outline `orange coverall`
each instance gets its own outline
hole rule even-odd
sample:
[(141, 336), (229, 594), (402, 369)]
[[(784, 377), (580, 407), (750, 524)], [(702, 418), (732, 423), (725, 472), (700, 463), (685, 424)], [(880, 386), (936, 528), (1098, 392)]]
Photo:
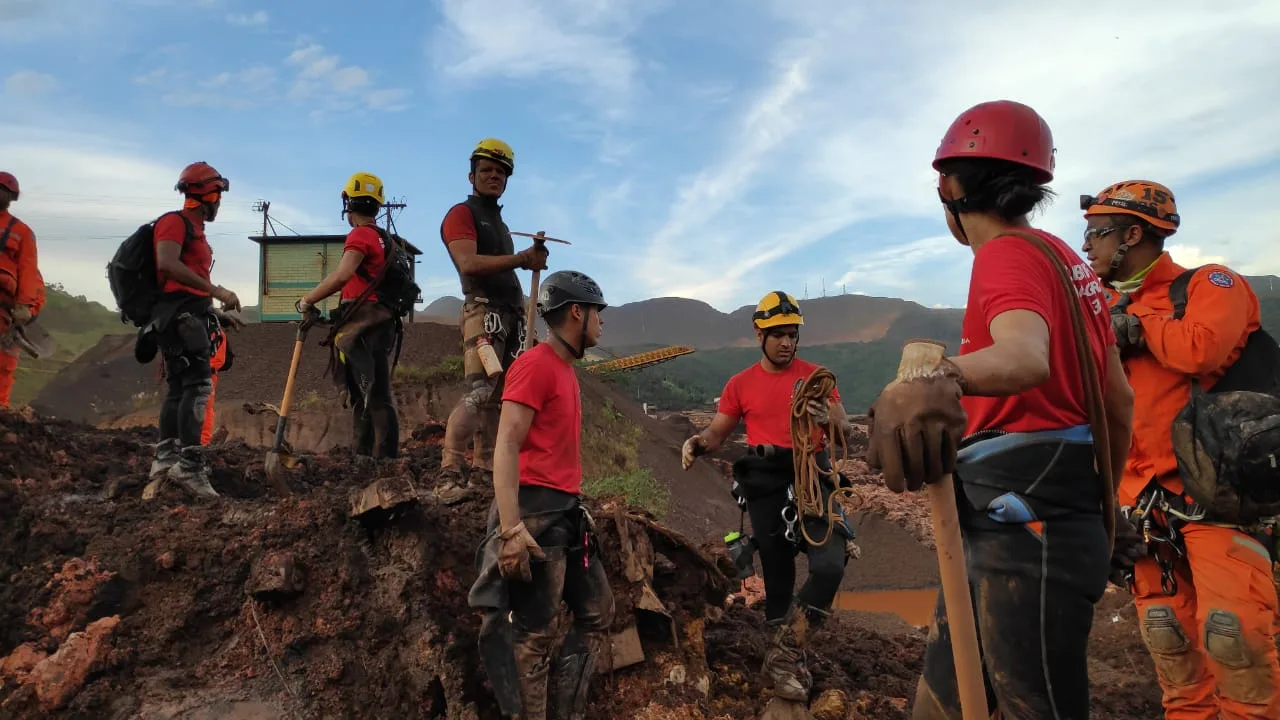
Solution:
[[(1175, 593), (1169, 597), (1162, 588), (1160, 568), (1154, 556), (1143, 557), (1134, 567), (1134, 592), (1142, 636), (1154, 660), (1162, 688), (1167, 720), (1249, 719), (1280, 718), (1280, 674), (1274, 637), (1278, 606), (1269, 551), (1257, 540), (1233, 527), (1191, 521), (1182, 528), (1186, 557), (1177, 560), (1163, 545), (1157, 550), (1174, 562)], [(1189, 280), (1184, 318), (1174, 321), (1168, 287), (1184, 270), (1164, 252), (1132, 295), (1128, 312), (1140, 320), (1146, 348), (1123, 363), (1135, 395), (1133, 440), (1119, 489), (1119, 503), (1131, 506), (1153, 479), (1173, 494), (1183, 494), (1170, 432), (1172, 420), (1189, 399), (1191, 376), (1208, 389), (1238, 357), (1249, 333), (1261, 325), (1258, 299), (1243, 278), (1223, 266), (1205, 265)], [(1120, 299), (1118, 293), (1110, 293), (1113, 307)]]
[(218, 348), (211, 358), (210, 364), (212, 369), (211, 380), (211, 387), (206, 405), (205, 414), (201, 432), (201, 445), (210, 445), (215, 423), (215, 398), (218, 381), (219, 373), (225, 363), (228, 344), (224, 329), (218, 328)]
[[(0, 335), (8, 331), (11, 319), (7, 310), (15, 305), (28, 305), (33, 316), (37, 316), (43, 307), (46, 299), (44, 281), (38, 267), (36, 239), (28, 225), (12, 216), (8, 210), (0, 211), (0, 236), (4, 236), (5, 228), (11, 228), (0, 255), (0, 309)], [(0, 408), (8, 408), (10, 395), (19, 361), (20, 348), (15, 347), (0, 352)]]

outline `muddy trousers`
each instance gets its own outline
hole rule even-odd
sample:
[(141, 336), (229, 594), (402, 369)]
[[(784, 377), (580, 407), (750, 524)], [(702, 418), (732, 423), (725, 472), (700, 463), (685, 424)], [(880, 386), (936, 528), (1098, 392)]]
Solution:
[[(1110, 556), (1103, 520), (1098, 514), (1075, 514), (1023, 524), (997, 523), (960, 504), (961, 524), (989, 709), (999, 717), (1021, 720), (1088, 720), (1090, 705), (1087, 650), (1095, 603), (1101, 598), (1107, 584)], [(922, 677), (919, 681), (912, 711), (912, 720), (960, 720), (961, 714), (945, 599), (941, 592), (927, 643)]]
[(353, 450), (356, 454), (381, 458), (394, 458), (398, 456), (399, 444), (399, 424), (391, 389), (390, 355), (395, 343), (395, 326), (393, 322), (383, 322), (364, 330), (343, 356), (346, 384), (352, 404), (353, 436)]
[(1191, 523), (1181, 529), (1186, 556), (1175, 560), (1166, 545), (1158, 548), (1172, 568), (1172, 594), (1166, 594), (1160, 566), (1154, 556), (1141, 559), (1134, 567), (1134, 593), (1142, 637), (1156, 665), (1167, 720), (1257, 720), (1280, 717), (1280, 673), (1274, 637), (1278, 608), (1270, 554), (1257, 540), (1233, 528)]
[(10, 408), (10, 396), (19, 362), (18, 350), (14, 348), (13, 350), (0, 350), (0, 408)]
[(212, 389), (210, 322), (213, 317), (200, 314), (183, 313), (171, 321), (164, 331), (160, 333), (155, 341), (163, 354), (166, 389), (160, 410), (159, 423), (161, 447), (171, 447), (176, 439), (183, 466), (190, 471), (204, 466), (201, 440), (208, 402)]
[(487, 337), (505, 372), (520, 352), (524, 334), (523, 308), (491, 307), (481, 302), (469, 300), (463, 303), (460, 320), (462, 336), (464, 375), (467, 391), (456, 403), (447, 420), (442, 456), (442, 468), (461, 471), (464, 465), (468, 442), (472, 445), (472, 467), (491, 472), (493, 451), (500, 410), (503, 373), (493, 378), (488, 377), (477, 350), (477, 341)]
[[(797, 526), (796, 531), (798, 543), (794, 543), (784, 536), (786, 529), (781, 513), (789, 502), (785, 490), (751, 500), (747, 504), (765, 588), (765, 612), (767, 621), (781, 620), (786, 615), (794, 599), (802, 605), (825, 612), (829, 610), (843, 580), (847, 561), (844, 536), (837, 531), (822, 546), (812, 546), (805, 542)], [(798, 546), (802, 546), (808, 560), (808, 577), (798, 593), (795, 589)], [(823, 519), (807, 517), (803, 520), (807, 533), (817, 541), (827, 533), (827, 522)], [(811, 620), (817, 621), (822, 614), (814, 613)], [(829, 495), (829, 489), (824, 485), (824, 499)]]
[[(532, 582), (509, 581), (515, 661), (519, 678), (523, 720), (541, 720), (548, 717), (564, 720), (583, 718), (590, 681), (597, 665), (611, 662), (608, 631), (614, 614), (614, 600), (602, 561), (593, 546), (584, 568), (584, 549), (574, 510), (539, 534), (537, 541), (548, 557), (544, 562), (531, 557)], [(573, 615), (574, 626), (556, 660), (553, 654), (556, 637), (555, 622), (560, 613), (562, 599)]]

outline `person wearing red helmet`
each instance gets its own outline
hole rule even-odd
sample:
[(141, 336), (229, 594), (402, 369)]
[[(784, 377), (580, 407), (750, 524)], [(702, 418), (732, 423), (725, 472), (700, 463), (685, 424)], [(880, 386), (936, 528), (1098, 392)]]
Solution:
[[(883, 472), (886, 486), (899, 493), (949, 478), (954, 483), (990, 705), (1004, 717), (1087, 720), (1090, 702), (1086, 652), (1095, 602), (1103, 595), (1110, 573), (1115, 503), (1109, 468), (1122, 466), (1130, 440), (1133, 395), (1121, 367), (1099, 278), (1060, 238), (1030, 226), (1026, 216), (1051, 197), (1055, 153), (1049, 126), (1035, 110), (1018, 102), (980, 103), (961, 114), (945, 133), (932, 166), (939, 172), (938, 192), (951, 234), (974, 253), (960, 349), (922, 377), (890, 383), (873, 404), (867, 463)], [(945, 603), (939, 598), (912, 715), (919, 720), (961, 716)], [(1075, 292), (1062, 287), (1068, 278)]]
[[(17, 178), (11, 172), (0, 172), (0, 337), (8, 332), (13, 325), (22, 326), (32, 321), (41, 311), (45, 302), (45, 284), (38, 266), (36, 238), (29, 226), (9, 212), (10, 204), (18, 199), (20, 190)], [(0, 409), (7, 409), (19, 361), (17, 345), (11, 348), (0, 348)]]
[[(211, 485), (201, 437), (211, 390), (213, 342), (220, 330), (222, 312), (239, 310), (241, 304), (235, 293), (210, 281), (214, 254), (205, 234), (205, 223), (214, 221), (218, 212), (222, 193), (229, 191), (229, 181), (207, 162), (196, 162), (185, 167), (174, 189), (184, 195), (183, 209), (162, 215), (154, 223), (155, 260), (160, 293), (153, 308), (151, 321), (142, 329), (141, 335), (150, 335), (164, 358), (164, 372), (167, 384), (159, 419), (160, 438), (142, 498), (151, 499), (170, 482), (198, 497), (218, 497)], [(222, 304), (221, 312), (212, 306), (214, 298)]]

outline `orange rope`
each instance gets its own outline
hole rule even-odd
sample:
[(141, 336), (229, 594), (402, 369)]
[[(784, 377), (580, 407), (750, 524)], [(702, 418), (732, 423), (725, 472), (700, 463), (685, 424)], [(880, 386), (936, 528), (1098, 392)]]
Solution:
[[(793, 451), (794, 489), (801, 533), (807, 542), (816, 546), (824, 545), (834, 532), (836, 499), (842, 495), (857, 497), (857, 491), (851, 487), (839, 487), (838, 465), (831, 456), (831, 471), (824, 470), (816, 463), (817, 445), (815, 439), (821, 430), (841, 452), (841, 463), (848, 460), (848, 450), (844, 429), (832, 418), (824, 426), (817, 423), (808, 410), (807, 405), (812, 399), (827, 402), (836, 388), (835, 376), (825, 367), (817, 367), (796, 391), (792, 400), (790, 425)], [(803, 521), (805, 516), (822, 518), (825, 514), (827, 521), (827, 531), (820, 542), (815, 542), (808, 534)], [(834, 489), (824, 507), (821, 483), (823, 477), (830, 478)]]

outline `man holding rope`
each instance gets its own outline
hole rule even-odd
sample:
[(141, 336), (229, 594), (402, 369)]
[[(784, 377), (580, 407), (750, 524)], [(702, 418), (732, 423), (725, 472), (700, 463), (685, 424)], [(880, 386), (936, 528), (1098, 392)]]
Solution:
[[(826, 446), (832, 440), (843, 444), (847, 418), (833, 379), (817, 386), (818, 393), (800, 393), (819, 367), (795, 356), (803, 316), (793, 296), (774, 290), (760, 300), (752, 320), (763, 353), (759, 362), (733, 376), (724, 387), (716, 414), (709, 427), (685, 441), (681, 458), (686, 471), (697, 456), (717, 450), (740, 422), (745, 420), (749, 452), (734, 464), (734, 492), (750, 516), (765, 587), (766, 625), (772, 633), (772, 646), (765, 656), (764, 669), (779, 699), (807, 702), (812, 683), (803, 656), (809, 628), (824, 622), (843, 579), (849, 553), (857, 553), (853, 529), (839, 509), (834, 517), (826, 512), (840, 476), (833, 472)], [(796, 576), (795, 557), (801, 549), (807, 553), (809, 574), (804, 586), (793, 596)], [(800, 516), (805, 509), (817, 510), (817, 515)], [(799, 427), (794, 433), (803, 447), (795, 447), (792, 431)], [(810, 482), (798, 484), (797, 472)]]

